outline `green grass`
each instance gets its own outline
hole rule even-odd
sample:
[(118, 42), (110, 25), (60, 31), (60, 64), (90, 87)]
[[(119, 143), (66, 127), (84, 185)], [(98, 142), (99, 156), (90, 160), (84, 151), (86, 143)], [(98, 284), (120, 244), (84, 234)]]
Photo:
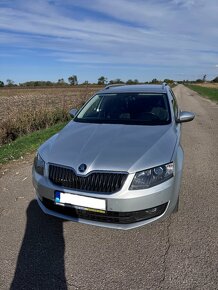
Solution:
[(186, 86), (200, 94), (201, 96), (206, 97), (214, 101), (218, 101), (218, 89), (214, 88), (203, 87), (196, 85), (188, 85)]
[(0, 146), (0, 164), (2, 164), (6, 163), (11, 160), (15, 160), (20, 158), (20, 157), (25, 155), (26, 153), (30, 153), (35, 151), (38, 147), (50, 137), (62, 129), (66, 124), (66, 122), (62, 123), (59, 123), (49, 128), (37, 131), (34, 132), (28, 135), (17, 138), (16, 140), (8, 144)]

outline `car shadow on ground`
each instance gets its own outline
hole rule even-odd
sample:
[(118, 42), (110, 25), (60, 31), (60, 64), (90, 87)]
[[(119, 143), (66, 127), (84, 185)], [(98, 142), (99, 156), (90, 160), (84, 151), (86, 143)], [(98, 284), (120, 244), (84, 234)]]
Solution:
[(13, 280), (10, 289), (52, 289), (67, 289), (67, 284), (65, 276), (64, 254), (65, 250), (65, 244), (63, 234), (63, 220), (47, 216), (42, 212), (38, 205), (36, 200), (32, 200), (27, 209), (27, 221), (25, 233), (18, 257), (16, 268)]

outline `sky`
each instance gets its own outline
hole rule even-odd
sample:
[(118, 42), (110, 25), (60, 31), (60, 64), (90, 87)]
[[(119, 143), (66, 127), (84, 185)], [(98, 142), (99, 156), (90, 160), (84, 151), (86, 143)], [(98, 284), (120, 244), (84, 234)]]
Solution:
[(206, 73), (208, 81), (218, 75), (218, 0), (212, 0), (77, 0), (0, 0), (0, 80), (5, 81), (9, 78), (17, 83), (33, 80), (45, 80), (56, 81), (61, 78), (67, 80), (70, 75), (77, 75), (79, 83), (86, 81), (95, 82), (102, 75), (111, 80), (119, 78), (125, 81), (129, 79), (137, 79), (142, 82), (151, 80), (155, 78), (162, 80), (166, 78), (177, 80), (202, 78)]

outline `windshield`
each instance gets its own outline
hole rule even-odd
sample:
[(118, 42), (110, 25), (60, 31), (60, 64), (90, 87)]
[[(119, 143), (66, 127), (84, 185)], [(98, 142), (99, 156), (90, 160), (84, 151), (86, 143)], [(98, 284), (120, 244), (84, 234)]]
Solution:
[(137, 93), (119, 93), (115, 94), (100, 94), (96, 95), (92, 98), (88, 102), (82, 109), (73, 121), (79, 122), (92, 123), (102, 123), (121, 124), (144, 125), (161, 125), (168, 124), (171, 122), (169, 106), (168, 99), (166, 94)]

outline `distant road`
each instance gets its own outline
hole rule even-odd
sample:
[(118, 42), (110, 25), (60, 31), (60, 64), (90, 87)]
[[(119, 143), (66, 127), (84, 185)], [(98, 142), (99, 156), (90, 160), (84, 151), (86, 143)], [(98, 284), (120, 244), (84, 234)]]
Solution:
[(196, 113), (196, 119), (192, 122), (183, 125), (183, 137), (182, 141), (185, 154), (185, 165), (180, 200), (180, 211), (164, 221), (129, 231), (112, 230), (70, 222), (66, 222), (50, 217), (45, 216), (37, 206), (31, 181), (31, 163), (32, 157), (27, 157), (23, 161), (15, 162), (3, 167), (1, 171), (0, 188), (0, 289), (17, 289), (115, 289), (203, 289), (208, 290), (217, 289), (218, 281), (218, 232), (217, 228), (218, 220), (218, 105), (202, 98), (196, 93), (179, 84), (174, 90), (177, 96), (180, 106), (184, 110), (189, 110)]

